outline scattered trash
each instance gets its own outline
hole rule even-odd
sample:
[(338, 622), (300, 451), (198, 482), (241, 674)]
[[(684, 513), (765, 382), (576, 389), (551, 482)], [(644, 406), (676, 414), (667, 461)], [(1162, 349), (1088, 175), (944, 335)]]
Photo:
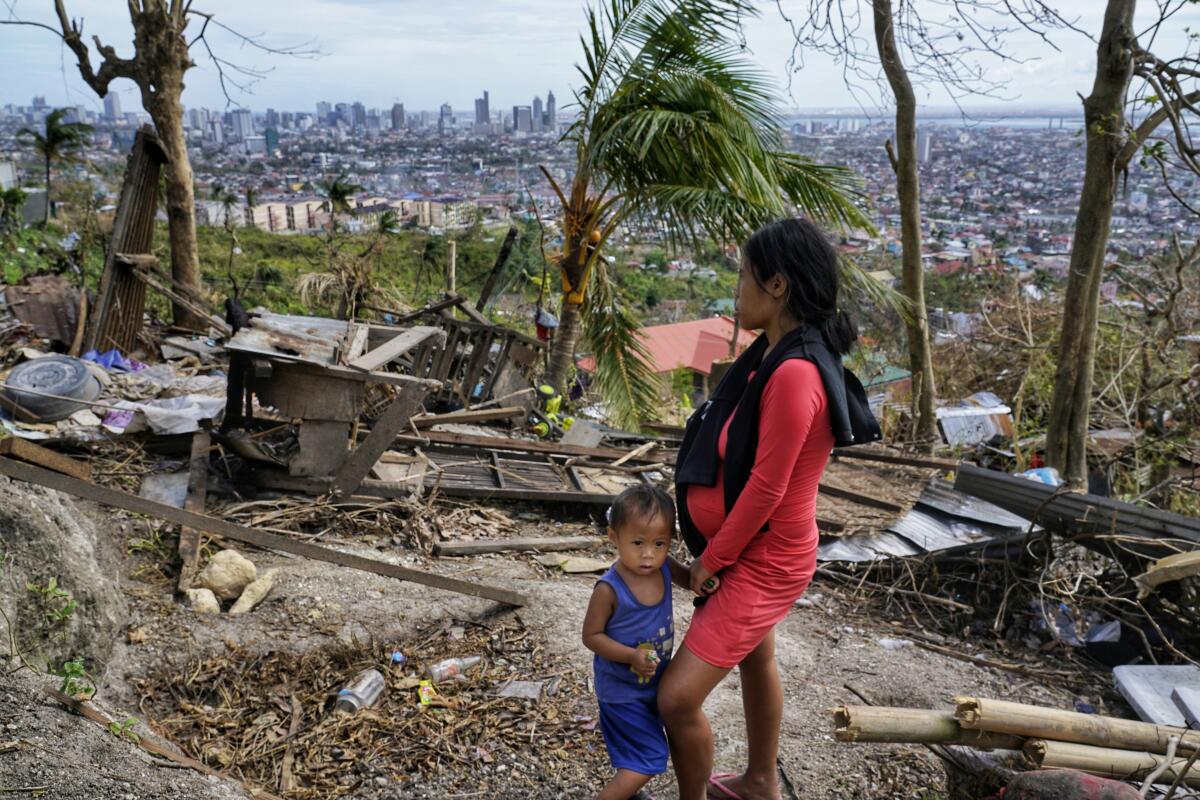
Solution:
[(421, 680), (418, 684), (418, 695), (421, 706), (430, 706), (441, 700), (440, 696), (429, 680)]
[(64, 355), (50, 355), (20, 364), (12, 370), (5, 381), (7, 398), (38, 421), (49, 422), (65, 419), (85, 407), (100, 396), (102, 389), (99, 381), (81, 360)]
[(390, 662), (393, 667), (401, 666), (407, 662), (407, 658), (403, 653), (398, 650), (392, 652), (390, 658)]
[(378, 701), (384, 690), (386, 683), (383, 675), (377, 669), (368, 669), (360, 673), (345, 687), (339, 690), (334, 708), (335, 712), (346, 714), (353, 714), (362, 709), (371, 707)]
[(510, 697), (533, 700), (540, 700), (544, 685), (543, 681), (530, 681), (512, 680), (505, 683), (497, 690), (496, 695), (500, 697)]
[(886, 650), (891, 651), (896, 651), (913, 646), (913, 641), (906, 639), (900, 639), (885, 637), (877, 639), (877, 643)]
[(428, 667), (426, 672), (433, 683), (439, 683), (451, 679), (465, 679), (465, 672), (479, 665), (483, 659), (479, 656), (470, 656), (463, 658), (450, 658)]

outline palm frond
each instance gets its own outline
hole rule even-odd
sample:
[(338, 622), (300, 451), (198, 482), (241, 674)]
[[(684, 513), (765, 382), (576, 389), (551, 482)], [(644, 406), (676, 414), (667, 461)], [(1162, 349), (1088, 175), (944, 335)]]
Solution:
[(304, 273), (299, 276), (295, 287), (303, 304), (310, 305), (329, 304), (336, 301), (343, 289), (343, 278), (335, 273)]
[(877, 279), (854, 260), (846, 256), (839, 258), (841, 292), (843, 297), (856, 299), (868, 305), (894, 311), (906, 320), (910, 317), (911, 302), (901, 292)]
[(591, 300), (582, 307), (583, 336), (595, 360), (594, 380), (607, 404), (609, 416), (616, 425), (635, 431), (641, 423), (654, 418), (659, 401), (657, 376), (651, 371), (649, 353), (638, 335), (640, 325), (627, 308), (620, 303), (616, 288), (603, 262), (599, 262), (592, 272)]

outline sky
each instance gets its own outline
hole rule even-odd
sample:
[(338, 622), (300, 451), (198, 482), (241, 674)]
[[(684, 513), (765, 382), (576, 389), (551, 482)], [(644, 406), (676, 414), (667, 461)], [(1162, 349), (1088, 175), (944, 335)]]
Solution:
[[(473, 115), (473, 100), (487, 88), (493, 111), (531, 103), (533, 96), (554, 91), (560, 110), (569, 104), (578, 78), (574, 65), (581, 59), (580, 32), (585, 28), (584, 2), (572, 0), (195, 0), (194, 8), (213, 13), (217, 19), (274, 47), (302, 45), (321, 51), (316, 59), (270, 55), (244, 45), (228, 33), (216, 31), (209, 37), (216, 54), (235, 63), (271, 70), (246, 93), (233, 92), (234, 107), (312, 111), (317, 101), (366, 103), (367, 107), (389, 108), (393, 102), (403, 102), (408, 110), (433, 110), (448, 101), (459, 115)], [(980, 60), (988, 79), (1007, 83), (999, 98), (967, 98), (962, 105), (1005, 110), (1044, 108), (1073, 111), (1090, 89), (1095, 65), (1095, 43), (1083, 34), (1064, 30), (1053, 36), (1058, 51), (1024, 31), (1009, 37), (1007, 48), (1019, 61)], [(780, 11), (797, 17), (811, 0), (762, 0), (760, 17), (745, 22), (746, 54), (777, 84), (781, 109), (862, 108), (873, 115), (887, 110), (869, 86), (854, 95), (845, 86), (842, 67), (823, 53), (805, 52), (801, 69), (788, 69), (794, 38)], [(33, 27), (0, 25), (0, 103), (28, 104), (33, 95), (44, 95), (52, 105), (76, 104), (100, 110), (101, 102), (81, 80), (70, 53), (51, 32)], [(85, 19), (85, 39), (95, 34), (123, 55), (130, 55), (132, 34), (125, 3), (114, 0), (65, 0), (69, 15)], [(197, 45), (183, 100), (186, 106), (228, 107), (211, 62)], [(1200, 6), (1173, 17), (1157, 35), (1156, 52), (1180, 52), (1189, 28), (1200, 30)], [(1100, 0), (1057, 0), (1057, 7), (1093, 38), (1099, 35), (1104, 3)], [(0, 0), (0, 17), (55, 23), (49, 0)], [(125, 111), (139, 107), (139, 96), (131, 81), (114, 81)], [(949, 98), (936, 87), (918, 87), (918, 100), (928, 107), (949, 105)], [(1152, 21), (1153, 3), (1142, 0), (1138, 18), (1139, 30)], [(938, 18), (945, 14), (942, 0), (914, 0)], [(865, 5), (867, 0), (844, 0), (847, 6)]]

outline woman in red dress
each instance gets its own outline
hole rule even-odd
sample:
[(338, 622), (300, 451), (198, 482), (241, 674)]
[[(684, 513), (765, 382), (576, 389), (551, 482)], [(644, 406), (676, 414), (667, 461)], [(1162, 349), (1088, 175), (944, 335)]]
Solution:
[[(818, 540), (815, 512), (818, 483), (834, 444), (847, 440), (846, 393), (840, 359), (856, 338), (854, 327), (838, 307), (838, 255), (822, 231), (806, 219), (784, 219), (760, 229), (746, 243), (738, 281), (735, 312), (742, 328), (763, 333), (736, 363), (708, 403), (690, 420), (677, 475), (680, 521), (693, 552), (704, 549), (691, 565), (692, 590), (703, 597), (705, 580), (719, 573), (721, 586), (697, 607), (682, 645), (663, 676), (658, 698), (668, 737), (681, 800), (715, 797), (774, 800), (780, 797), (776, 764), (784, 701), (774, 652), (774, 628), (804, 591), (815, 571)], [(711, 729), (701, 707), (707, 696), (735, 665), (740, 671), (749, 752), (746, 771), (739, 775), (711, 775), (714, 745)]]

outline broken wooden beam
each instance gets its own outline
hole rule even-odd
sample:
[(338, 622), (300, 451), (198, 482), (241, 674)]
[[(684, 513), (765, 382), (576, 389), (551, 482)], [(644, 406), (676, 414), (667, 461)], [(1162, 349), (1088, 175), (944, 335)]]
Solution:
[[(209, 431), (201, 429), (193, 434), (189, 462), (189, 477), (184, 509), (190, 512), (203, 513), (206, 505), (209, 456), (211, 436)], [(181, 568), (177, 583), (177, 591), (181, 594), (190, 588), (198, 570), (200, 542), (200, 531), (184, 525), (180, 531), (178, 550), (181, 563)]]
[(823, 483), (819, 483), (818, 492), (827, 496), (847, 500), (862, 505), (898, 514), (904, 511), (904, 507), (897, 504), (868, 495)]
[(110, 506), (150, 516), (255, 546), (348, 567), (375, 574), (515, 606), (527, 605), (528, 599), (515, 591), (438, 575), (341, 552), (235, 524), (210, 516), (181, 509), (5, 458), (0, 458), (0, 474)]
[(349, 367), (367, 372), (377, 370), (431, 339), (445, 340), (445, 332), (433, 327), (417, 326), (399, 332), (396, 336), (377, 347), (371, 349), (349, 362)]
[(51, 470), (83, 480), (90, 480), (92, 469), (89, 463), (74, 459), (19, 437), (10, 435), (0, 440), (0, 455), (44, 467)]
[(486, 540), (473, 540), (435, 543), (433, 547), (434, 554), (440, 556), (462, 556), (492, 553), (518, 551), (549, 552), (571, 550), (589, 549), (605, 541), (601, 536), (566, 536), (564, 537), (519, 537), (507, 539)]
[[(147, 752), (166, 759), (176, 765), (224, 780), (239, 784), (256, 800), (282, 800), (275, 795), (253, 786), (232, 775), (218, 771), (199, 761), (181, 753), (177, 747), (151, 736), (139, 735), (119, 738), (128, 738), (134, 744)], [(78, 700), (54, 689), (47, 687), (42, 690), (43, 694), (56, 700), (69, 710), (113, 732), (117, 723), (88, 702)]]
[(407, 426), (412, 415), (420, 406), (427, 393), (424, 387), (417, 385), (405, 386), (375, 423), (367, 437), (344, 461), (338, 471), (333, 484), (333, 492), (339, 496), (348, 496), (354, 493), (384, 452), (389, 449), (400, 430)]
[(854, 448), (835, 448), (832, 452), (834, 457), (852, 460), (858, 460), (942, 470), (956, 470), (961, 463), (953, 460), (925, 457), (910, 456), (879, 452), (868, 447), (858, 447)]
[(501, 408), (487, 409), (477, 409), (456, 411), (435, 415), (418, 416), (412, 418), (413, 425), (419, 429), (427, 428), (438, 424), (461, 423), (466, 424), (511, 419), (523, 416), (526, 412), (522, 406), (510, 406)]
[(1024, 741), (1021, 737), (964, 729), (950, 711), (877, 706), (853, 706), (841, 705), (829, 710), (835, 722), (834, 738), (841, 742), (868, 743), (911, 743), (964, 745), (978, 749), (1020, 749)]
[[(619, 459), (632, 451), (623, 449), (600, 447), (589, 447), (544, 441), (482, 436), (443, 432), (427, 432), (418, 437), (404, 435), (397, 437), (397, 443), (420, 447), (429, 443), (457, 445), (480, 448), (572, 456), (581, 456), (602, 459)], [(671, 450), (631, 457), (630, 461), (648, 463), (659, 461), (674, 464), (676, 451)]]

